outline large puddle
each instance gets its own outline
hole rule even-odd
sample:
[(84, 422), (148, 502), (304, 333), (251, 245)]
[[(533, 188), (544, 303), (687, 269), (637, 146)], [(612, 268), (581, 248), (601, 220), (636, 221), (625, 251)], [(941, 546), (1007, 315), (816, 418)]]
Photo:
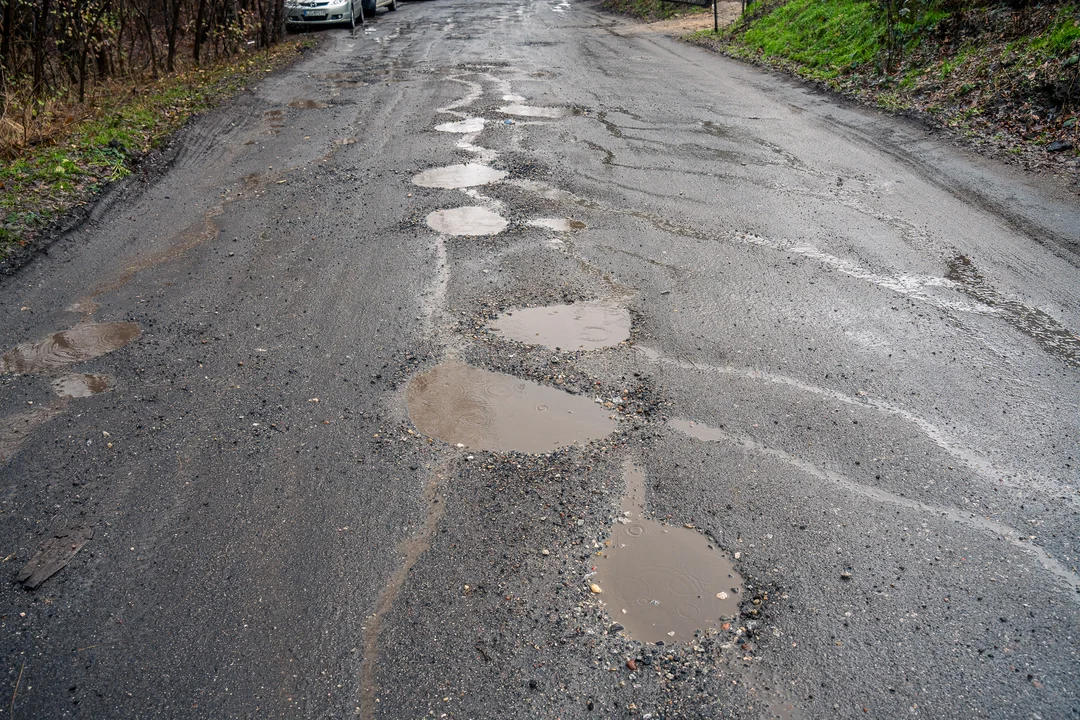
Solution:
[(531, 106), (515, 103), (498, 108), (500, 112), (506, 114), (524, 117), (555, 119), (562, 118), (572, 113), (568, 108)]
[(604, 437), (615, 430), (615, 424), (606, 410), (588, 398), (506, 375), (458, 363), (444, 363), (413, 379), (406, 390), (410, 419), (423, 434), (476, 450), (546, 453), (562, 447)]
[(77, 373), (62, 376), (52, 382), (53, 391), (60, 398), (83, 398), (102, 393), (110, 389), (113, 384), (111, 378), (101, 375)]
[(458, 121), (445, 123), (436, 126), (435, 130), (442, 132), (457, 133), (473, 133), (482, 131), (486, 123), (485, 118), (479, 117), (473, 117)]
[(453, 189), (471, 187), (496, 182), (506, 177), (507, 173), (479, 163), (467, 163), (431, 169), (415, 175), (411, 180), (415, 184), (424, 187)]
[(623, 467), (626, 490), (622, 504), (623, 513), (613, 528), (606, 547), (596, 559), (594, 582), (602, 592), (600, 598), (606, 604), (609, 615), (638, 641), (667, 644), (692, 640), (696, 632), (720, 627), (725, 620), (738, 616), (743, 581), (727, 557), (704, 536), (692, 529), (666, 526), (643, 517), (646, 479), (642, 469), (629, 462)]
[(569, 232), (571, 231), (585, 229), (586, 225), (584, 222), (568, 218), (539, 218), (528, 221), (530, 226), (548, 229), (557, 232)]
[(483, 207), (475, 206), (462, 207), (435, 211), (429, 214), (426, 219), (427, 224), (436, 231), (450, 235), (493, 235), (501, 232), (508, 226), (508, 222), (500, 215)]
[(65, 331), (59, 332), (37, 342), (21, 344), (0, 357), (0, 372), (20, 374), (45, 373), (75, 363), (89, 360), (124, 347), (142, 333), (135, 323), (116, 322), (112, 323), (83, 323)]
[(528, 344), (537, 344), (566, 351), (591, 350), (614, 346), (627, 339), (630, 335), (631, 321), (629, 311), (611, 301), (593, 301), (572, 304), (518, 309), (501, 315), (490, 324), (491, 329), (504, 337)]

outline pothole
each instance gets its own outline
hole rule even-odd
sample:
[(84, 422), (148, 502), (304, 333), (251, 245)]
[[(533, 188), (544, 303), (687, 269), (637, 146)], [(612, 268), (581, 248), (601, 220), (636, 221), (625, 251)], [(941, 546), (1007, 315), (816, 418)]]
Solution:
[(423, 434), (454, 444), (478, 450), (542, 453), (604, 437), (615, 430), (615, 424), (605, 409), (586, 398), (528, 381), (455, 362), (439, 365), (411, 380), (406, 393), (410, 419)]
[(60, 398), (78, 398), (89, 397), (109, 390), (113, 384), (112, 378), (102, 375), (76, 373), (62, 376), (52, 382), (53, 391)]
[(323, 102), (310, 99), (296, 99), (289, 103), (289, 107), (300, 109), (324, 109), (329, 107), (328, 103)]
[(499, 181), (506, 177), (508, 173), (477, 163), (467, 163), (431, 169), (417, 174), (412, 179), (413, 183), (421, 187), (455, 189), (483, 185)]
[(65, 331), (59, 332), (37, 342), (21, 344), (0, 357), (0, 372), (23, 374), (43, 373), (78, 362), (86, 361), (122, 348), (140, 335), (141, 331), (137, 324), (124, 322), (109, 323), (83, 323)]
[(724, 621), (738, 615), (743, 581), (723, 552), (714, 546), (708, 538), (692, 529), (667, 526), (644, 518), (645, 471), (628, 461), (624, 466), (625, 493), (622, 503), (622, 514), (613, 528), (606, 547), (596, 559), (594, 583), (610, 615), (633, 638), (643, 642), (667, 644), (692, 640), (696, 632), (720, 628)]
[(537, 344), (568, 351), (591, 350), (614, 346), (627, 339), (630, 335), (631, 321), (629, 311), (609, 300), (601, 300), (571, 304), (519, 309), (501, 315), (490, 324), (491, 329), (504, 337), (528, 344)]
[(458, 121), (445, 123), (436, 126), (435, 130), (442, 132), (455, 133), (471, 133), (483, 131), (487, 119), (480, 117), (473, 117)]
[(531, 106), (515, 103), (500, 107), (499, 112), (510, 115), (525, 117), (552, 119), (556, 119), (564, 117), (572, 113), (568, 108), (551, 107)]
[(450, 235), (492, 235), (502, 232), (508, 225), (507, 221), (497, 213), (479, 206), (462, 207), (435, 211), (429, 214), (426, 219), (427, 224), (433, 229), (439, 232)]
[(585, 229), (587, 225), (583, 222), (568, 218), (537, 218), (527, 222), (530, 226), (548, 229), (557, 232), (567, 232)]

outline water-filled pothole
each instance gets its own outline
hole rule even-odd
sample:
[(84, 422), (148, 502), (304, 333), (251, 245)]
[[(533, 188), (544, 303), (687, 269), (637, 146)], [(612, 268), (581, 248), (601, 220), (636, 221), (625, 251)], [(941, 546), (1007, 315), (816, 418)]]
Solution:
[(27, 374), (46, 372), (75, 363), (89, 360), (121, 348), (142, 334), (137, 324), (123, 322), (107, 323), (83, 323), (65, 331), (59, 332), (37, 342), (21, 344), (0, 357), (0, 372)]
[(542, 453), (604, 437), (615, 430), (615, 424), (605, 409), (586, 398), (528, 381), (459, 363), (450, 362), (439, 365), (413, 379), (406, 390), (410, 419), (423, 434), (476, 450), (511, 451)]
[(433, 229), (439, 232), (450, 235), (492, 235), (502, 232), (508, 225), (507, 221), (497, 213), (479, 206), (462, 207), (435, 211), (429, 214), (426, 219), (427, 224)]
[(712, 427), (704, 424), (677, 418), (669, 418), (668, 425), (674, 429), (696, 439), (708, 442), (712, 442), (728, 440), (729, 436), (721, 430)]
[(298, 109), (324, 109), (329, 107), (328, 103), (323, 102), (310, 99), (296, 99), (289, 103), (290, 107)]
[(77, 373), (62, 376), (52, 381), (52, 387), (55, 394), (62, 398), (78, 398), (89, 397), (109, 390), (114, 383), (109, 377), (102, 375)]
[(593, 350), (617, 345), (629, 337), (631, 326), (630, 314), (626, 308), (620, 307), (609, 299), (564, 305), (516, 309), (512, 312), (501, 315), (490, 325), (491, 329), (502, 336), (527, 344), (537, 344), (568, 351)]
[(457, 133), (474, 133), (483, 130), (486, 122), (485, 118), (479, 117), (472, 117), (463, 120), (445, 123), (436, 126), (435, 130), (442, 132)]
[(568, 218), (539, 218), (528, 221), (530, 226), (548, 229), (558, 232), (568, 232), (576, 230), (581, 230), (586, 228), (586, 224), (580, 221)]
[(612, 529), (606, 548), (596, 557), (594, 582), (602, 592), (601, 597), (615, 621), (623, 626), (629, 636), (644, 642), (684, 642), (693, 639), (696, 631), (719, 628), (724, 620), (738, 615), (743, 580), (724, 553), (713, 545), (708, 538), (692, 529), (666, 526), (643, 517), (646, 479), (642, 469), (629, 462), (623, 467), (626, 490), (622, 503), (623, 513)]
[(468, 163), (430, 169), (415, 175), (412, 179), (413, 184), (424, 187), (454, 189), (487, 184), (499, 181), (506, 177), (508, 173), (477, 163)]
[(498, 108), (500, 112), (506, 114), (524, 117), (555, 119), (562, 118), (572, 113), (568, 108), (531, 106), (515, 103)]
[(9, 417), (0, 418), (0, 462), (5, 462), (15, 455), (37, 427), (57, 416), (63, 412), (63, 403), (55, 405), (33, 407)]

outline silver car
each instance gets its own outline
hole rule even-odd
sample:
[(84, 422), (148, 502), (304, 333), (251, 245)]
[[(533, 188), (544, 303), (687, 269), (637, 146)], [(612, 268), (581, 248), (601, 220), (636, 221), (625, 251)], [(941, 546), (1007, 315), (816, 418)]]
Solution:
[(392, 11), (397, 9), (397, 0), (285, 0), (286, 24), (290, 29), (302, 26), (334, 24), (347, 24), (351, 27), (364, 23), (364, 17), (374, 15), (378, 7), (387, 7)]

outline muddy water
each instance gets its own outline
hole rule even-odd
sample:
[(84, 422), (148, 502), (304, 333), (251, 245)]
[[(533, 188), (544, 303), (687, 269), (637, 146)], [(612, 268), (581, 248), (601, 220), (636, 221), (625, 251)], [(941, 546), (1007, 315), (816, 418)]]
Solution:
[(507, 227), (508, 223), (502, 216), (485, 208), (476, 206), (466, 206), (457, 208), (441, 210), (430, 213), (426, 219), (427, 224), (433, 229), (439, 232), (450, 235), (493, 235), (501, 232)]
[(455, 189), (482, 185), (496, 182), (506, 177), (508, 173), (477, 163), (468, 163), (431, 169), (415, 175), (411, 180), (415, 184), (424, 187)]
[(289, 103), (289, 107), (300, 109), (324, 109), (329, 107), (328, 103), (318, 101), (309, 99), (296, 99)]
[(18, 374), (45, 373), (75, 363), (92, 359), (124, 347), (142, 333), (135, 323), (116, 322), (112, 323), (82, 323), (68, 330), (56, 333), (40, 341), (22, 344), (9, 351), (0, 358), (0, 371)]
[(677, 418), (669, 418), (668, 425), (674, 429), (696, 439), (708, 442), (726, 441), (730, 439), (730, 435), (720, 430), (704, 424)]
[(557, 232), (569, 232), (571, 231), (585, 229), (586, 225), (584, 222), (567, 218), (539, 218), (528, 221), (530, 226), (548, 229)]
[(593, 350), (617, 345), (629, 337), (631, 322), (628, 310), (618, 306), (613, 301), (594, 301), (571, 304), (518, 309), (499, 316), (490, 326), (497, 333), (507, 338), (528, 344), (537, 344), (568, 351)]
[(600, 597), (614, 621), (624, 626), (627, 634), (639, 641), (668, 644), (692, 640), (695, 632), (719, 627), (725, 619), (737, 616), (743, 581), (723, 552), (716, 548), (709, 539), (692, 529), (666, 526), (643, 517), (646, 479), (642, 469), (629, 462), (623, 467), (626, 487), (620, 520), (613, 527), (605, 548), (595, 559), (596, 574), (592, 580), (603, 590)]
[(78, 398), (89, 397), (109, 390), (113, 384), (112, 379), (104, 375), (86, 374), (79, 374), (65, 375), (54, 380), (52, 386), (54, 393), (61, 398)]
[(479, 117), (472, 117), (463, 120), (436, 125), (435, 130), (442, 132), (455, 133), (474, 133), (483, 130), (486, 122), (485, 118)]
[(999, 311), (1005, 321), (1021, 332), (1029, 336), (1047, 352), (1074, 366), (1080, 366), (1080, 337), (1048, 314), (1036, 308), (1031, 308), (1015, 298), (1007, 297), (995, 289), (980, 273), (969, 258), (963, 255), (957, 255), (949, 261), (946, 278), (954, 283), (961, 292)]
[(615, 424), (604, 409), (587, 398), (513, 377), (458, 363), (445, 363), (413, 379), (406, 392), (410, 419), (423, 434), (476, 450), (511, 451), (541, 453), (603, 437), (615, 431)]
[(524, 117), (555, 119), (562, 118), (572, 113), (568, 108), (531, 106), (514, 103), (499, 108), (500, 113)]
[(15, 455), (34, 430), (39, 426), (59, 415), (64, 411), (63, 403), (55, 405), (35, 407), (11, 416), (0, 419), (0, 463), (6, 462)]

